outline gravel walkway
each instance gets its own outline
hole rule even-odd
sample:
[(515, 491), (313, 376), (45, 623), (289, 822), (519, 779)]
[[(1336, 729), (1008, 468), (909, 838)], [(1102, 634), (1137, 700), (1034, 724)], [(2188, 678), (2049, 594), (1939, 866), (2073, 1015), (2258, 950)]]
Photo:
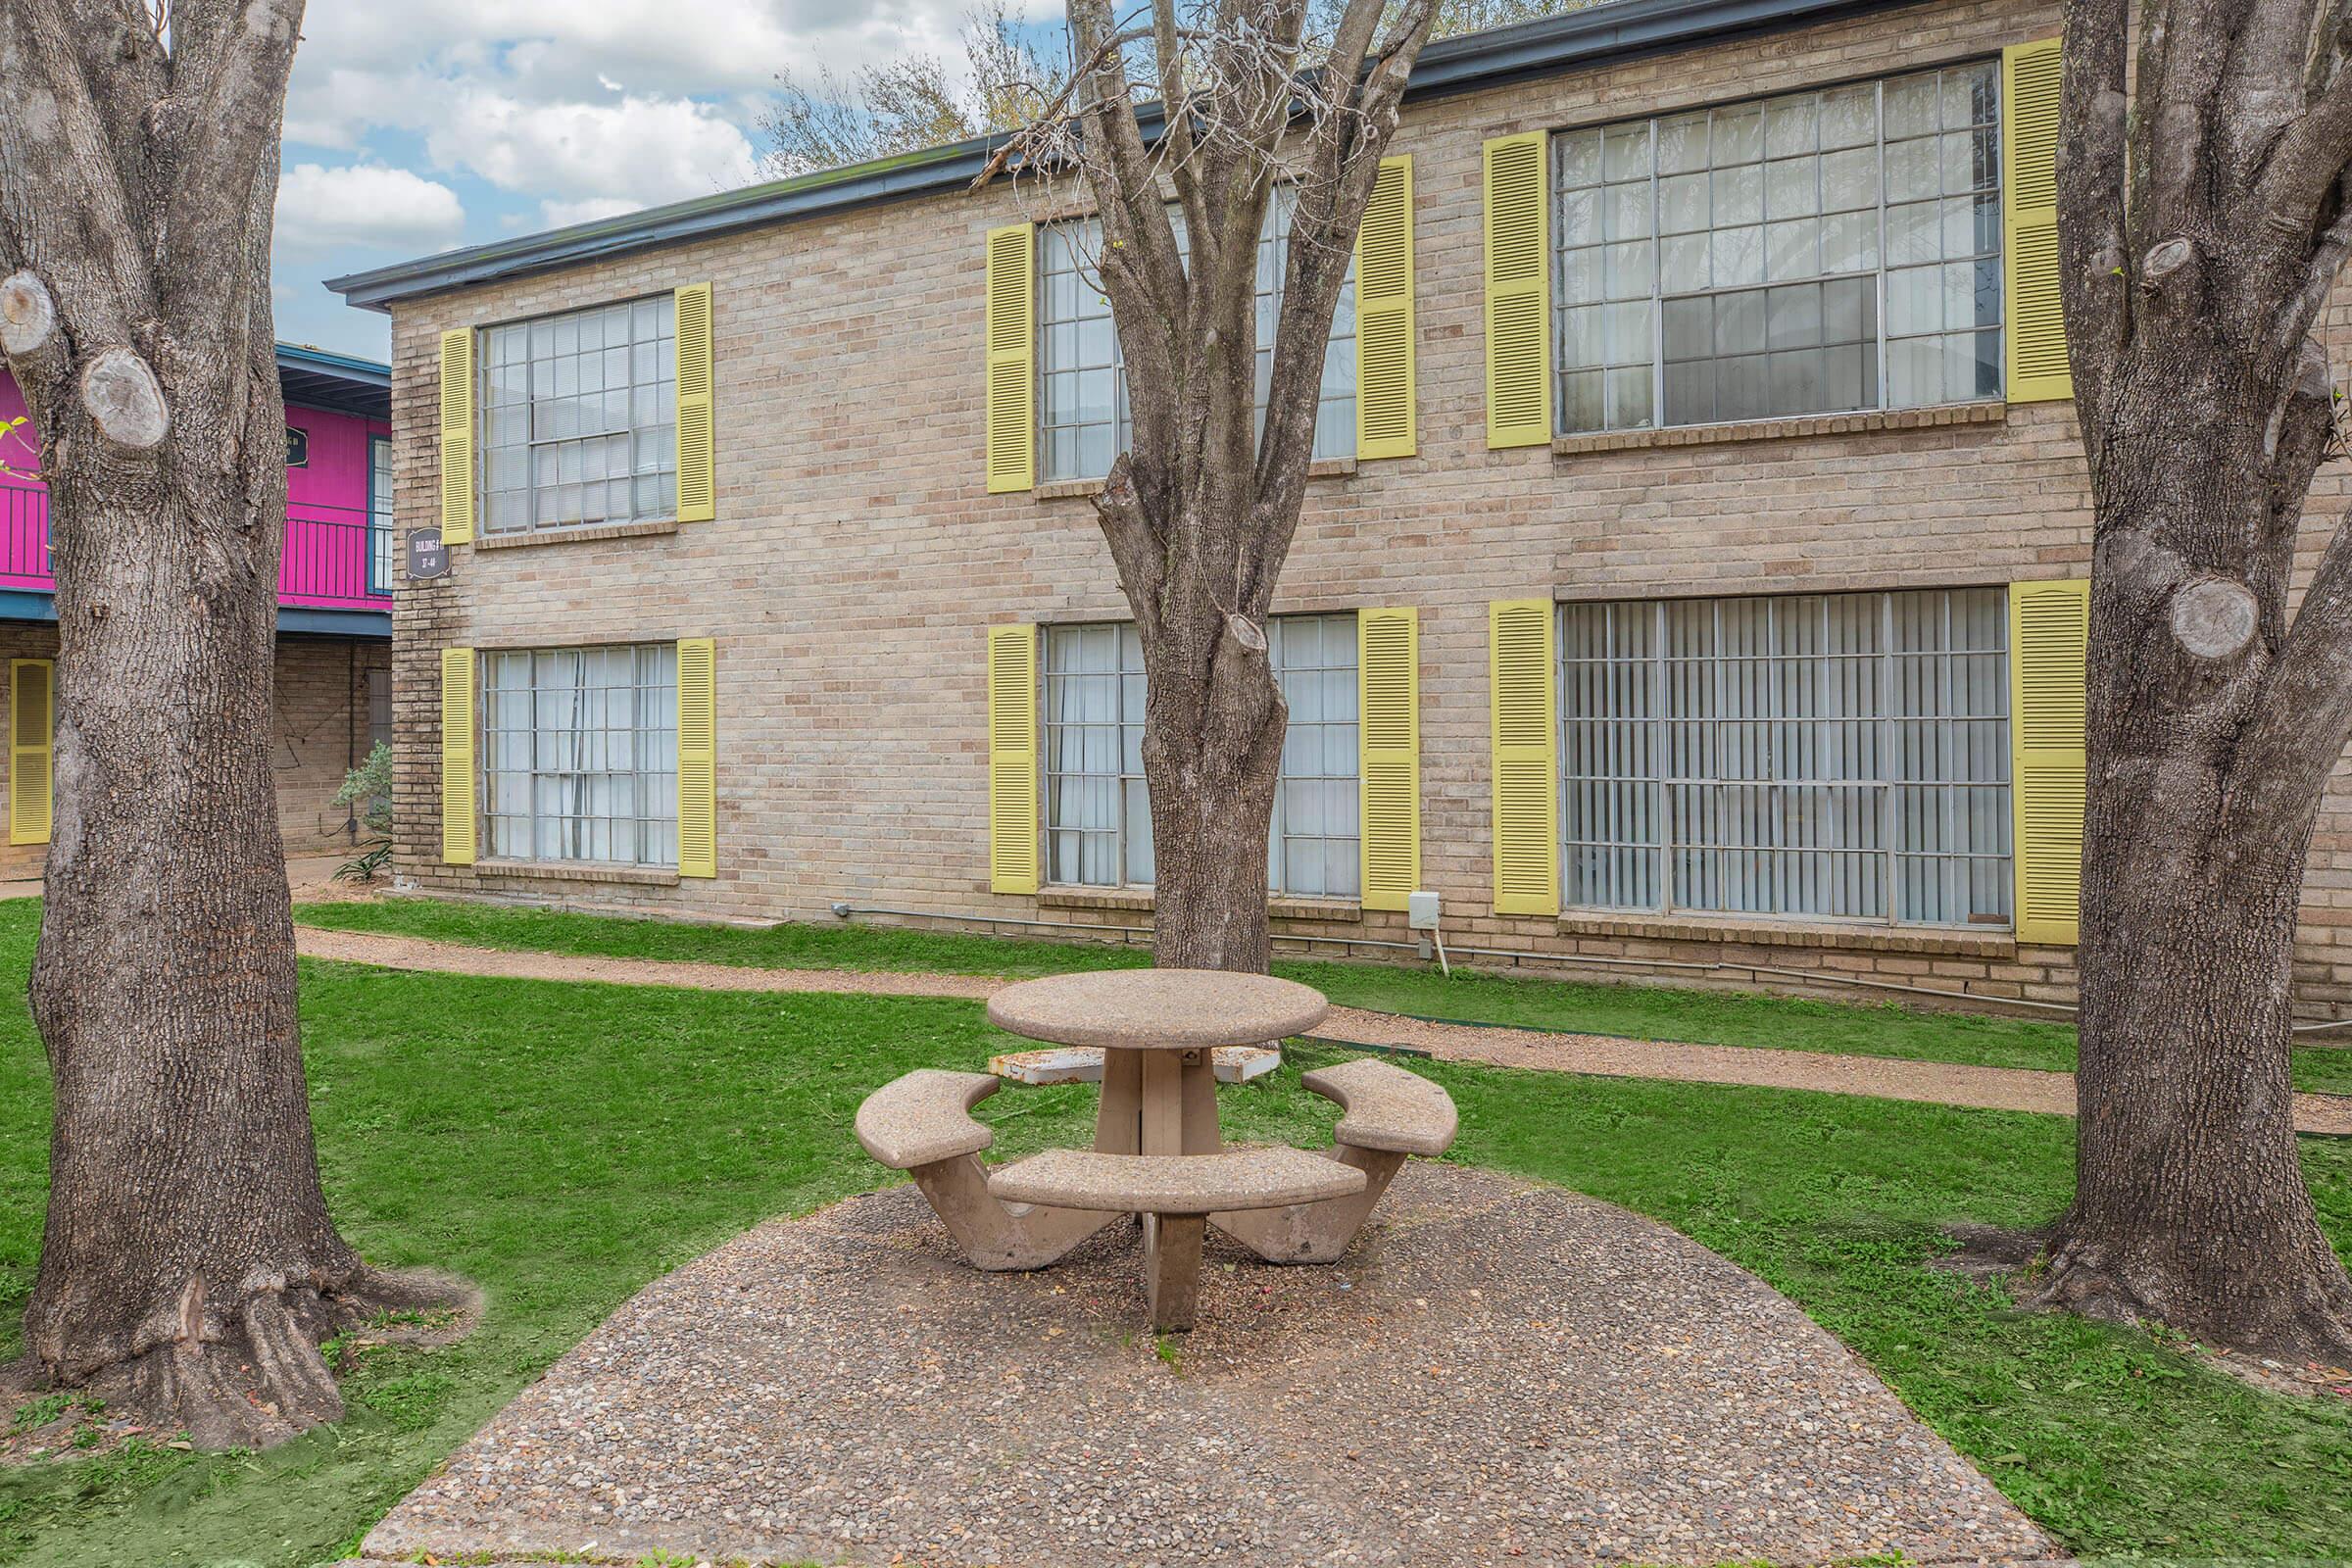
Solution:
[[(1969, 1107), (2073, 1115), (2076, 1105), (2073, 1074), (1785, 1050), (1684, 1044), (1428, 1021), (1336, 1006), (1315, 1036), (1340, 1045), (1400, 1047), (1447, 1059), (1608, 1076), (1806, 1090)], [(820, 969), (766, 969), (722, 964), (602, 957), (486, 949), (397, 936), (298, 927), (298, 948), (307, 956), (426, 971), (738, 991), (905, 995), (983, 1000), (1006, 982), (996, 978), (913, 972)], [(2352, 1097), (2296, 1094), (2296, 1123), (2306, 1133), (2352, 1136)]]
[(1900, 1551), (1914, 1563), (2045, 1560), (2055, 1547), (1821, 1328), (1753, 1277), (1666, 1227), (1591, 1199), (1494, 1174), (1417, 1164), (1400, 1177), (1363, 1240), (1333, 1267), (1272, 1268), (1212, 1238), (1198, 1332), (1169, 1342), (1170, 1364), (1136, 1328), (1145, 1314), (1135, 1228), (1118, 1225), (1052, 1270), (988, 1276), (967, 1268), (913, 1191), (904, 1187), (757, 1229), (644, 1290), (456, 1454), (366, 1539), (368, 1560), (466, 1560), (563, 1553), (624, 1563), (661, 1551), (696, 1560), (953, 1565), (1351, 1565), (1831, 1562)]

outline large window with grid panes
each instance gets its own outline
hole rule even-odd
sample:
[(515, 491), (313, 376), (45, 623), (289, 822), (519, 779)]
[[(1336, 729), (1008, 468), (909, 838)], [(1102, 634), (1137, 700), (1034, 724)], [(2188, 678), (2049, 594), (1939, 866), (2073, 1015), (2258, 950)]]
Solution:
[(1564, 903), (1590, 908), (1774, 916), (1949, 926), (2009, 926), (2012, 915), (2008, 612), (2002, 588), (1562, 605), (1559, 631)]
[(674, 296), (665, 294), (492, 326), (480, 332), (482, 527), (490, 536), (674, 517), (677, 514), (676, 332)]
[(1557, 420), (1562, 433), (1599, 432), (1995, 399), (2003, 393), (1999, 63), (1982, 61), (1717, 108), (1571, 131), (1552, 137)]
[(499, 858), (669, 866), (677, 862), (677, 676), (675, 644), (484, 651), (482, 658), (482, 729), (486, 854)]
[[(1148, 888), (1154, 880), (1151, 812), (1142, 760), (1146, 686), (1140, 640), (1132, 624), (1047, 626), (1043, 654), (1044, 829), (1047, 882), (1065, 886)], [(1269, 656), (1290, 712), (1268, 847), (1270, 888), (1294, 897), (1356, 898), (1360, 884), (1356, 615), (1279, 616), (1266, 622)]]
[[(1125, 373), (1110, 310), (1095, 271), (1102, 236), (1098, 220), (1086, 219), (1044, 224), (1038, 231), (1038, 390), (1040, 477), (1048, 482), (1103, 477), (1129, 441), (1130, 427)], [(1317, 459), (1354, 456), (1356, 449), (1355, 415), (1356, 356), (1352, 262), (1335, 313), (1324, 364), (1313, 455)], [(1296, 194), (1281, 186), (1270, 204), (1257, 254), (1254, 392), (1261, 415), (1268, 392)], [(1182, 240), (1182, 215), (1171, 212)]]

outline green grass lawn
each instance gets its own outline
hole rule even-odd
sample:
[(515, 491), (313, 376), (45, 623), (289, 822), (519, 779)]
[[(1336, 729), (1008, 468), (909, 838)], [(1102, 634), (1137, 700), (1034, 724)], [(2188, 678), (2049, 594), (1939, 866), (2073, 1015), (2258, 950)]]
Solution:
[[(1822, 1052), (2010, 1067), (2073, 1070), (2077, 1043), (2072, 1025), (1929, 1011), (1883, 1004), (1824, 1002), (1752, 993), (1571, 982), (1531, 974), (1456, 972), (1450, 980), (1427, 964), (1284, 960), (1277, 971), (1314, 986), (1343, 1004), (1428, 1017), (1655, 1040)], [(298, 921), (324, 928), (383, 932), (495, 948), (770, 967), (831, 967), (1019, 976), (1149, 963), (1148, 949), (1098, 944), (1047, 943), (881, 926), (792, 924), (747, 929), (410, 899), (303, 906)], [(2308, 1091), (2352, 1094), (2352, 1049), (2310, 1045), (2295, 1051), (2295, 1083)]]
[[(422, 975), (312, 962), (303, 967), (303, 1007), (318, 1142), (330, 1198), (347, 1232), (375, 1261), (453, 1266), (486, 1287), (488, 1312), (470, 1340), (440, 1351), (374, 1350), (347, 1383), (351, 1419), (265, 1455), (201, 1456), (151, 1446), (0, 1473), (0, 1563), (152, 1568), (329, 1562), (454, 1446), (639, 1286), (762, 1218), (810, 1208), (879, 1182), (849, 1133), (854, 1106), (869, 1088), (913, 1065), (976, 1066), (999, 1041), (969, 1002), (724, 994)], [(1559, 1182), (1660, 1217), (1760, 1273), (1834, 1330), (2032, 1514), (2078, 1551), (2180, 1558), (2344, 1555), (2352, 1537), (2352, 1408), (2256, 1394), (2141, 1336), (2011, 1309), (2003, 1296), (1927, 1267), (1947, 1220), (2030, 1224), (2062, 1204), (2070, 1177), (2070, 1129), (2063, 1120), (1791, 1093), (1432, 1066), (1463, 1112), (1457, 1157)], [(39, 1236), (47, 1090), (44, 1063), (21, 1003), (37, 907), (0, 903), (0, 1355), (9, 1354)], [(1333, 1108), (1298, 1089), (1298, 1070), (1329, 1056), (1298, 1052), (1273, 1083), (1225, 1090), (1224, 1116), (1241, 1137), (1327, 1139)], [(1002, 1094), (984, 1105), (1007, 1153), (1083, 1138), (1093, 1091), (1078, 1087)], [(2305, 1161), (2339, 1246), (2352, 1245), (2352, 1142), (2307, 1140)]]

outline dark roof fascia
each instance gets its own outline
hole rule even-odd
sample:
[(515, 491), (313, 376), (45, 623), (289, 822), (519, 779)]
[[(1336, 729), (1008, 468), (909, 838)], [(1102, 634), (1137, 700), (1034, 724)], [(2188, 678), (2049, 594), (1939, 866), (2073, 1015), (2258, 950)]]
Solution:
[[(450, 252), (327, 280), (325, 285), (355, 307), (385, 310), (398, 301), (813, 216), (912, 197), (969, 183), (1004, 138), (991, 136), (719, 194), (594, 222)], [(1425, 47), (1411, 76), (1408, 98), (1442, 96), (1855, 16), (1927, 4), (1934, 0), (1607, 0), (1601, 4), (1519, 24), (1439, 40)], [(1155, 107), (1145, 114), (1147, 134), (1157, 131)]]
[(283, 396), (288, 404), (385, 419), (390, 416), (391, 371), (387, 365), (317, 349), (280, 343), (275, 347)]

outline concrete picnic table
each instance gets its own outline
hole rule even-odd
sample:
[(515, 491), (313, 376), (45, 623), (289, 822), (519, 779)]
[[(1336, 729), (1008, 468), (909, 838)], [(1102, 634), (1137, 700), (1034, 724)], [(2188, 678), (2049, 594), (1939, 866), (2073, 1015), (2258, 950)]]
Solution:
[(1352, 1240), (1404, 1157), (1441, 1153), (1455, 1136), (1456, 1112), (1443, 1088), (1383, 1060), (1363, 1058), (1307, 1072), (1300, 1084), (1343, 1107), (1332, 1150), (1322, 1154), (1285, 1146), (1226, 1149), (1218, 1123), (1215, 1052), (1278, 1042), (1316, 1026), (1329, 1010), (1325, 997), (1303, 985), (1263, 975), (1178, 969), (1094, 971), (1023, 982), (995, 993), (986, 1014), (999, 1029), (1050, 1045), (1102, 1053), (1102, 1093), (1092, 1149), (1054, 1149), (994, 1168), (980, 1161), (994, 1135), (969, 1109), (1004, 1082), (997, 1074), (919, 1068), (873, 1092), (858, 1108), (855, 1132), (867, 1153), (890, 1168), (907, 1170), (972, 1263), (986, 1271), (1046, 1267), (1103, 1227), (1131, 1213), (1142, 1219), (1150, 1313), (1156, 1333), (1194, 1327), (1204, 1233), (1210, 1224), (1270, 1262), (1332, 1262)]

